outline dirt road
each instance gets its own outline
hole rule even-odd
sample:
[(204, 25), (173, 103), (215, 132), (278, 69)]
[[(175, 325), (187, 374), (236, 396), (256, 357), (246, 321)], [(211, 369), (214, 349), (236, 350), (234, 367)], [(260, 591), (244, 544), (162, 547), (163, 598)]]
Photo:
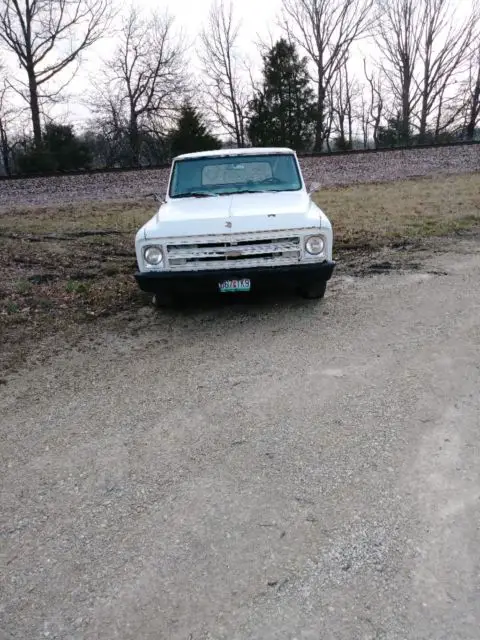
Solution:
[(0, 389), (2, 494), (1, 499), (3, 566), (1, 577), (0, 637), (21, 640), (44, 638), (121, 640), (349, 640), (386, 639), (477, 640), (480, 626), (480, 417), (480, 249), (476, 241), (461, 241), (440, 253), (415, 257), (421, 268), (366, 277), (336, 276), (323, 303), (313, 305), (293, 298), (156, 315), (144, 308), (122, 333), (99, 328), (93, 339), (11, 377)]

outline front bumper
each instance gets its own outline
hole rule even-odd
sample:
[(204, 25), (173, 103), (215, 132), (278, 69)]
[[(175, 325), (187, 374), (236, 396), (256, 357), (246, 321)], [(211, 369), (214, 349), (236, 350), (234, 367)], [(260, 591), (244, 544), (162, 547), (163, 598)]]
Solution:
[(322, 281), (328, 281), (331, 277), (336, 263), (332, 261), (325, 261), (321, 263), (288, 265), (286, 266), (207, 270), (176, 272), (168, 271), (136, 272), (135, 278), (141, 290), (152, 293), (167, 293), (171, 294), (194, 293), (216, 293), (220, 282), (227, 280), (248, 278), (251, 282), (251, 292), (265, 290), (291, 288), (296, 288)]

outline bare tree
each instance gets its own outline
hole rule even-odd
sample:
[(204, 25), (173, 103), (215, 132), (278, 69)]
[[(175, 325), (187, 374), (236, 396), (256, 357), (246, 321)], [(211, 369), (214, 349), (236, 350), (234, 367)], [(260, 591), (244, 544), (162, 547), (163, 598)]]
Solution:
[[(378, 136), (384, 109), (384, 101), (381, 74), (380, 72), (375, 75), (374, 71), (369, 74), (367, 68), (366, 61), (364, 58), (364, 73), (367, 81), (369, 98), (368, 105), (368, 110), (366, 118), (366, 127), (367, 131), (371, 129), (373, 141), (374, 141), (375, 148), (378, 148), (379, 142)], [(368, 143), (368, 132), (367, 134), (367, 145)]]
[(87, 132), (92, 141), (90, 145), (94, 150), (95, 155), (99, 158), (101, 163), (108, 167), (114, 167), (118, 162), (122, 166), (131, 162), (131, 153), (129, 149), (128, 138), (128, 125), (122, 113), (122, 107), (113, 98), (105, 97), (101, 105), (97, 105), (98, 110), (97, 116), (90, 121), (90, 126)]
[(477, 32), (478, 18), (478, 2), (474, 0), (470, 14), (460, 21), (451, 0), (377, 0), (377, 20), (376, 41), (382, 55), (380, 66), (388, 82), (393, 99), (392, 111), (400, 113), (400, 138), (407, 143), (415, 126), (418, 131), (420, 141), (425, 140), (429, 127), (437, 137), (457, 120), (461, 109), (454, 90), (466, 68), (469, 50)]
[(400, 111), (401, 128), (400, 135), (403, 142), (408, 142), (411, 134), (412, 114), (420, 99), (420, 92), (415, 79), (415, 74), (419, 57), (419, 45), (423, 29), (423, 23), (419, 0), (377, 0), (377, 20), (376, 43), (379, 48), (383, 58), (381, 65), (382, 71), (387, 81), (394, 100), (393, 111)]
[(200, 34), (200, 50), (199, 54), (206, 80), (206, 91), (210, 108), (217, 123), (234, 139), (237, 146), (242, 148), (246, 143), (246, 114), (249, 98), (242, 76), (241, 61), (238, 50), (238, 42), (240, 23), (234, 20), (232, 4), (224, 4), (222, 0), (214, 0), (209, 13), (207, 24)]
[(467, 91), (467, 113), (465, 130), (467, 139), (472, 140), (474, 139), (476, 127), (479, 125), (480, 119), (480, 46), (479, 44), (471, 54), (468, 78)]
[(334, 116), (335, 127), (338, 134), (337, 147), (344, 149), (351, 149), (353, 146), (353, 119), (354, 115), (353, 102), (353, 95), (359, 93), (356, 89), (355, 83), (349, 75), (347, 63), (347, 59), (345, 59), (344, 64), (340, 67), (336, 83), (332, 88), (330, 101)]
[(0, 148), (1, 160), (5, 174), (9, 175), (11, 171), (10, 168), (10, 154), (11, 150), (9, 142), (9, 127), (11, 123), (12, 111), (7, 102), (7, 96), (8, 86), (5, 78), (0, 86)]
[(366, 149), (369, 147), (369, 134), (370, 130), (369, 123), (369, 113), (368, 104), (363, 91), (360, 98), (360, 104), (356, 116), (360, 124), (360, 126), (362, 137), (363, 148)]
[(169, 123), (178, 111), (186, 93), (188, 76), (184, 60), (184, 45), (182, 36), (174, 32), (174, 19), (167, 14), (160, 15), (154, 13), (146, 19), (133, 7), (124, 20), (118, 37), (120, 42), (111, 59), (106, 62), (100, 82), (96, 82), (96, 96), (93, 101), (97, 110), (109, 119), (114, 129), (126, 129), (128, 133), (132, 165), (138, 165), (140, 161), (141, 147), (141, 133), (155, 121), (163, 121)]
[(324, 140), (326, 149), (329, 153), (332, 152), (332, 137), (335, 132), (336, 125), (335, 123), (336, 117), (335, 106), (336, 98), (333, 86), (330, 86), (325, 98), (324, 106), (323, 123)]
[[(26, 82), (20, 81), (14, 84), (18, 92), (29, 104), (35, 144), (40, 145), (42, 140), (41, 121), (41, 99), (58, 95), (73, 77), (83, 52), (103, 36), (112, 16), (109, 0), (23, 0), (0, 0), (0, 39), (6, 48), (15, 55), (26, 76)], [(68, 69), (73, 69), (69, 79), (64, 79), (54, 92), (48, 90), (48, 83)]]
[[(466, 16), (464, 20), (460, 21), (451, 0), (422, 0), (420, 4), (422, 13), (421, 20), (423, 31), (419, 46), (419, 57), (421, 65), (419, 87), (421, 96), (419, 118), (419, 138), (424, 141), (431, 114), (436, 111), (436, 121), (435, 130), (438, 136), (441, 127), (444, 103), (459, 75), (465, 72), (471, 45), (476, 33), (478, 18), (478, 10), (473, 4), (470, 14)], [(447, 120), (446, 127), (456, 117), (453, 112)], [(451, 93), (450, 98), (455, 97)]]
[[(465, 117), (465, 101), (464, 82), (453, 82), (441, 88), (435, 110), (427, 124), (435, 141), (439, 141), (444, 133), (448, 137), (455, 131), (462, 131)], [(427, 139), (427, 135), (419, 139)], [(456, 87), (460, 83), (460, 90)]]
[(283, 0), (283, 14), (282, 25), (291, 40), (304, 49), (312, 62), (315, 70), (313, 79), (317, 90), (317, 117), (314, 150), (320, 151), (327, 137), (326, 116), (326, 101), (339, 72), (348, 55), (353, 43), (368, 31), (373, 0)]

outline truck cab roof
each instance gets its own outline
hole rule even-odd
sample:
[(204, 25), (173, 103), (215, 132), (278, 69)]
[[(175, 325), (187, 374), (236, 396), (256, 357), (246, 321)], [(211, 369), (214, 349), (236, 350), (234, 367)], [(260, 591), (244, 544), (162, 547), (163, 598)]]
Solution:
[(178, 155), (172, 160), (194, 159), (212, 157), (245, 156), (250, 155), (290, 154), (295, 155), (295, 151), (289, 148), (275, 147), (250, 147), (248, 148), (236, 148), (222, 149), (189, 153)]

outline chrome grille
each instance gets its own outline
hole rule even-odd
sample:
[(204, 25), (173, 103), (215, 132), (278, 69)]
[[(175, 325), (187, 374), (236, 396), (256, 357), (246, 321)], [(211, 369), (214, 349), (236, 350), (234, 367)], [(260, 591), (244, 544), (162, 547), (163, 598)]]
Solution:
[(167, 254), (168, 266), (172, 269), (192, 269), (227, 268), (276, 265), (298, 262), (301, 256), (301, 244), (299, 236), (260, 237), (251, 233), (250, 237), (239, 236), (191, 241), (174, 244), (167, 244)]

